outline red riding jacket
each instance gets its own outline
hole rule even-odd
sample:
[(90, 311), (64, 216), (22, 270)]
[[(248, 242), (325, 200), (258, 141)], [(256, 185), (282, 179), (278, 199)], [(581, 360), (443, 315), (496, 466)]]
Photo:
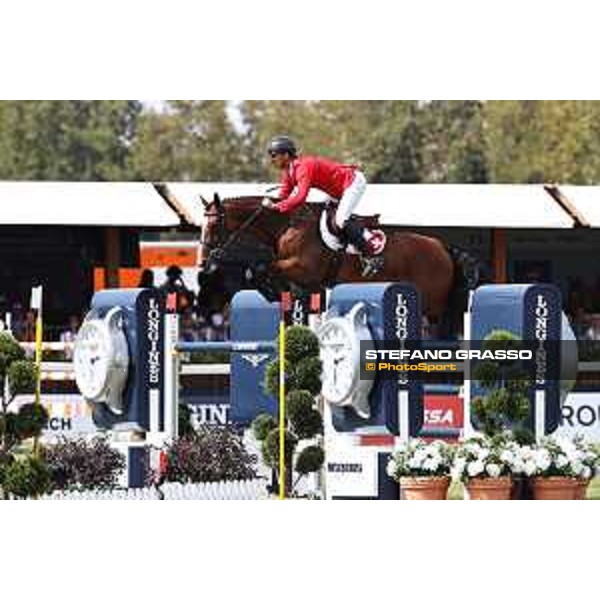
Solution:
[[(333, 198), (340, 199), (347, 188), (352, 184), (357, 166), (341, 164), (322, 157), (302, 156), (293, 160), (287, 169), (282, 173), (279, 197), (281, 201), (274, 206), (281, 213), (291, 212), (305, 202), (310, 189), (314, 187), (321, 190)], [(290, 193), (297, 187), (295, 194)]]

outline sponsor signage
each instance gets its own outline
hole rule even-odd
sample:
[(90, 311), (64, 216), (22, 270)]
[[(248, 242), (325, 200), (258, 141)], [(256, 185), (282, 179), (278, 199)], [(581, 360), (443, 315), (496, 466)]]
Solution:
[(462, 398), (455, 394), (424, 394), (424, 416), (423, 427), (430, 429), (457, 429), (462, 427), (464, 418)]
[(589, 441), (594, 442), (600, 442), (600, 392), (579, 392), (569, 394), (562, 408), (562, 424), (556, 432), (567, 436), (582, 435)]
[[(48, 412), (49, 416), (48, 426), (43, 430), (41, 440), (50, 441), (62, 436), (71, 437), (98, 433), (98, 429), (92, 421), (92, 407), (79, 394), (54, 394), (41, 396), (41, 403)], [(19, 395), (15, 401), (15, 410), (24, 404), (35, 402), (35, 395)]]
[[(600, 443), (600, 392), (576, 392), (568, 395), (562, 408), (562, 424), (556, 429), (556, 434), (571, 437), (575, 435), (583, 435), (588, 441)], [(426, 395), (424, 399), (424, 428), (441, 430), (445, 429), (454, 430), (462, 428), (464, 419), (463, 402), (460, 396), (451, 394), (443, 395)]]
[(378, 454), (377, 449), (360, 447), (349, 447), (328, 447), (326, 451), (327, 459), (325, 463), (326, 493), (328, 498), (337, 497), (347, 497), (370, 498), (378, 496)]

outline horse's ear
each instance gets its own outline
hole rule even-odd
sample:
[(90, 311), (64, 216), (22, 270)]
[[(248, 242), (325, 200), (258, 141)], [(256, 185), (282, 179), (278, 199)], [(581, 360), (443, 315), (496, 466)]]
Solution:
[(214, 202), (216, 207), (219, 208), (221, 207), (222, 202), (218, 193), (214, 193)]
[(200, 199), (205, 209), (208, 209), (209, 205), (209, 202), (201, 195), (200, 194)]

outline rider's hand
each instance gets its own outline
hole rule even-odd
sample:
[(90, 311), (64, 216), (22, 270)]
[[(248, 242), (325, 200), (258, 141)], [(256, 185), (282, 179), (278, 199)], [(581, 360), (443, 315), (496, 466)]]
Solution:
[(269, 198), (267, 198), (265, 197), (262, 201), (262, 206), (265, 208), (270, 209), (274, 209), (275, 205), (276, 206), (274, 202)]

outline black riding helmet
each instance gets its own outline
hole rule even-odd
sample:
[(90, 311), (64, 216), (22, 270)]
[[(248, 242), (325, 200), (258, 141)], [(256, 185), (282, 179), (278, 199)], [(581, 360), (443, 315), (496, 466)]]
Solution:
[(289, 153), (291, 157), (296, 157), (297, 153), (297, 149), (295, 144), (293, 140), (286, 136), (277, 136), (272, 138), (268, 146), (267, 150), (268, 154), (280, 154)]

